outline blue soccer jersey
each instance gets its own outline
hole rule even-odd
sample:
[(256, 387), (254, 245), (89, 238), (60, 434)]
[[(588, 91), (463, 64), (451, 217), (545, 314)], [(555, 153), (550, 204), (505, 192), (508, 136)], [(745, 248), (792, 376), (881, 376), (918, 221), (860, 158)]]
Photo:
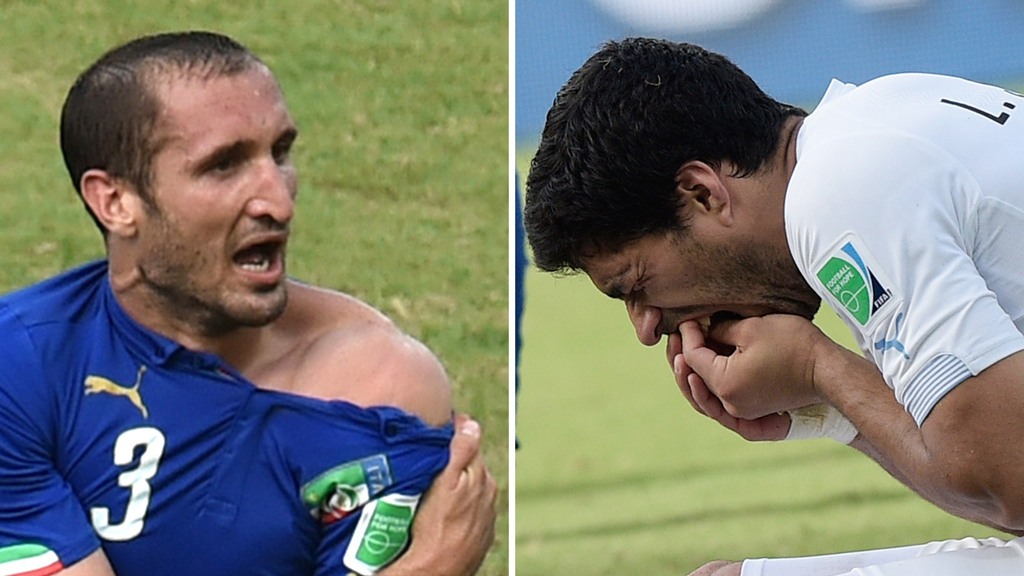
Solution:
[(4, 351), (0, 384), (0, 574), (48, 574), (79, 561), (102, 545), (118, 576), (149, 575), (370, 574), (396, 557), (406, 546), (416, 503), (446, 463), (453, 427), (431, 428), (414, 416), (394, 408), (363, 408), (341, 401), (325, 401), (257, 388), (215, 355), (194, 352), (135, 323), (117, 304), (107, 278), (107, 263), (98, 261), (0, 299), (0, 343)]

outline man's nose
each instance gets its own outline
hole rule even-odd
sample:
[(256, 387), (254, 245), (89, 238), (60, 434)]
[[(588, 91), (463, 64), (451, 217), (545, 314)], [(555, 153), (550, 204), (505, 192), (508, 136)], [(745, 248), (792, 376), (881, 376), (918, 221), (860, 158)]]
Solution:
[(274, 162), (264, 162), (260, 167), (257, 184), (258, 192), (250, 201), (247, 208), (251, 216), (255, 218), (269, 218), (281, 224), (288, 224), (294, 215), (296, 180), (293, 166), (282, 166)]
[(633, 302), (627, 302), (626, 305), (628, 314), (634, 326), (638, 338), (641, 343), (648, 346), (652, 346), (656, 344), (660, 341), (661, 334), (658, 329), (662, 319), (662, 312), (660, 308), (645, 305)]

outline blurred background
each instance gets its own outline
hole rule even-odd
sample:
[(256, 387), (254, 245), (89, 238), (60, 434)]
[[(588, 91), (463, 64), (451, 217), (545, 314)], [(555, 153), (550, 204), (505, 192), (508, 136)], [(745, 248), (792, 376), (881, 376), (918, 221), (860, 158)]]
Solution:
[[(628, 573), (648, 576), (685, 574), (709, 560), (804, 555), (912, 544), (931, 540), (999, 534), (993, 530), (956, 519), (923, 501), (858, 452), (828, 440), (750, 445), (692, 410), (675, 387), (662, 347), (646, 348), (638, 343), (621, 304), (602, 296), (585, 277), (558, 278), (530, 269), (527, 273), (517, 437), (523, 446), (516, 454), (516, 573), (521, 576), (556, 574), (595, 575)], [(516, 0), (515, 130), (517, 167), (524, 182), (547, 110), (560, 86), (606, 40), (644, 34), (695, 43), (728, 56), (778, 100), (813, 110), (832, 78), (857, 84), (887, 73), (922, 72), (949, 74), (1016, 89), (1024, 85), (1024, 3), (1012, 0)], [(830, 310), (823, 309), (817, 321), (836, 339), (854, 348), (849, 332)]]

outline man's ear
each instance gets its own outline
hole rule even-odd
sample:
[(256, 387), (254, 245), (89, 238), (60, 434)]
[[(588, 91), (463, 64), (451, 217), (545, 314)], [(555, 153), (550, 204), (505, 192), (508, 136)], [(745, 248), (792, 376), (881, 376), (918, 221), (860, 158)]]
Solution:
[(137, 191), (123, 180), (112, 176), (104, 170), (90, 169), (83, 174), (81, 181), (81, 190), (83, 199), (91, 211), (110, 234), (125, 238), (133, 237), (136, 233), (138, 221), (145, 208)]
[(681, 197), (683, 206), (688, 206), (691, 214), (703, 213), (722, 219), (724, 223), (732, 223), (732, 198), (721, 177), (721, 171), (704, 162), (695, 160), (686, 163), (679, 169), (676, 176), (677, 192)]

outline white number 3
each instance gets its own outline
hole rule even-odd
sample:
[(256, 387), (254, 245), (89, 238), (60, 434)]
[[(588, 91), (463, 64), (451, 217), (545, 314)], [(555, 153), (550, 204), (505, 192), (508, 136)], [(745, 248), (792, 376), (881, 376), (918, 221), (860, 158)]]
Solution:
[(92, 523), (99, 536), (106, 540), (115, 541), (129, 540), (139, 535), (143, 528), (145, 516), (150, 502), (151, 488), (148, 482), (156, 474), (165, 446), (165, 437), (160, 430), (150, 427), (143, 427), (128, 430), (119, 435), (114, 447), (114, 465), (125, 466), (132, 464), (136, 448), (142, 446), (144, 450), (136, 467), (121, 473), (118, 478), (119, 486), (130, 488), (131, 492), (123, 520), (118, 524), (110, 524), (110, 510), (105, 507), (94, 507), (90, 510)]

